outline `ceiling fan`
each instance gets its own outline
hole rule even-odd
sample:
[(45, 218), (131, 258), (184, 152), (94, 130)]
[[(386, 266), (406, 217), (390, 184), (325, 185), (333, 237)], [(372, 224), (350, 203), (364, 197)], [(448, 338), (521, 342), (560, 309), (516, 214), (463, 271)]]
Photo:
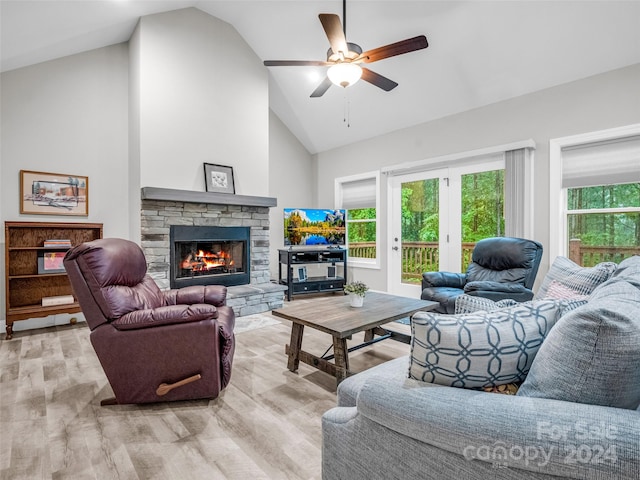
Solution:
[(265, 66), (329, 66), (326, 77), (310, 96), (314, 98), (320, 97), (334, 84), (345, 88), (357, 82), (360, 78), (386, 91), (390, 91), (399, 84), (361, 65), (363, 63), (372, 63), (387, 58), (426, 48), (428, 44), (425, 36), (421, 35), (363, 52), (361, 46), (346, 41), (346, 0), (343, 0), (343, 23), (341, 23), (339, 16), (334, 14), (319, 14), (319, 18), (330, 43), (326, 61), (272, 60), (263, 61)]

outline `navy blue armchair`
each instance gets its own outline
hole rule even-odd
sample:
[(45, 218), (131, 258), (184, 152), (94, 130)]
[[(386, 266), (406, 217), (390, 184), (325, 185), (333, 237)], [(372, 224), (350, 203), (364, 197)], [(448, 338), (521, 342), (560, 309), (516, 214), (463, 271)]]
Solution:
[(509, 237), (497, 237), (480, 240), (476, 245), (472, 254), (472, 262), (468, 267), (466, 273), (436, 272), (423, 272), (421, 299), (435, 301), (441, 304), (433, 311), (452, 315), (455, 311), (455, 299), (462, 294), (483, 297), (496, 301), (504, 299), (512, 299), (519, 302), (528, 301), (533, 297), (532, 288), (537, 274), (543, 251), (542, 245), (536, 241)]

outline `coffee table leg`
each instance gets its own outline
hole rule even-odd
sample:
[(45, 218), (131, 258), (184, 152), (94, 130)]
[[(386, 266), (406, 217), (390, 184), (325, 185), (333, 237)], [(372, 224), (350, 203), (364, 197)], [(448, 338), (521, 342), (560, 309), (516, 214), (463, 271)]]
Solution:
[(365, 330), (364, 335), (364, 342), (367, 342), (373, 340), (374, 336), (374, 330), (372, 329), (368, 330)]
[(299, 359), (301, 348), (303, 333), (304, 329), (304, 325), (296, 323), (292, 323), (292, 327), (290, 345), (288, 353), (288, 369), (292, 372), (297, 372), (299, 365)]
[(334, 362), (336, 369), (336, 379), (338, 384), (348, 376), (349, 372), (348, 350), (347, 345), (347, 339), (343, 338), (333, 337), (334, 355)]

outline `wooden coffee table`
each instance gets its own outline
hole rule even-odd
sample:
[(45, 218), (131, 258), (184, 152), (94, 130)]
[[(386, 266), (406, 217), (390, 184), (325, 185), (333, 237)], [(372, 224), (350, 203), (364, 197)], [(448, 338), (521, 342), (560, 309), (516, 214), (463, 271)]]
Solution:
[[(410, 343), (410, 336), (405, 334), (384, 329), (380, 326), (408, 316), (420, 310), (426, 311), (434, 309), (439, 303), (420, 299), (416, 299), (375, 292), (368, 292), (363, 307), (357, 308), (350, 307), (348, 296), (338, 295), (314, 299), (304, 302), (292, 302), (279, 309), (273, 310), (273, 315), (292, 321), (292, 327), (290, 345), (286, 345), (285, 351), (288, 356), (288, 369), (293, 372), (297, 371), (300, 361), (336, 377), (338, 384), (350, 375), (348, 353), (352, 351), (388, 338), (394, 339), (406, 343)], [(333, 336), (333, 354), (320, 357), (302, 350), (302, 340), (305, 325), (327, 333)], [(365, 331), (364, 343), (348, 348), (347, 341), (353, 334)]]

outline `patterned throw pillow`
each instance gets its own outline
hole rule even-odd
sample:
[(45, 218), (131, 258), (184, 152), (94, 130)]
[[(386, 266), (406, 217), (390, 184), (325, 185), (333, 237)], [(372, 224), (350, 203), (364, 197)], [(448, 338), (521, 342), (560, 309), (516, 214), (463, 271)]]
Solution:
[(542, 342), (559, 317), (563, 302), (552, 300), (544, 300), (526, 304), (519, 304), (513, 307), (492, 312), (480, 312), (464, 315), (447, 315), (419, 312), (412, 317), (412, 333), (409, 377), (422, 381), (450, 386), (470, 388), (494, 386), (523, 381)]
[(640, 405), (640, 320), (640, 255), (623, 261), (613, 277), (594, 291), (587, 305), (575, 310), (558, 321), (541, 348), (525, 381), (518, 392), (518, 396), (556, 399), (566, 401), (631, 409), (636, 410)]
[(519, 303), (512, 299), (504, 299), (499, 301), (495, 301), (486, 298), (464, 294), (462, 294), (456, 298), (455, 305), (455, 314), (462, 314), (471, 313), (479, 311), (483, 311), (490, 312), (498, 310), (502, 308), (510, 307), (518, 304)]
[(548, 292), (551, 285), (554, 282), (568, 288), (578, 295), (588, 295), (599, 285), (609, 279), (618, 266), (612, 262), (605, 262), (598, 264), (593, 267), (582, 267), (565, 257), (560, 256), (555, 259), (534, 298), (534, 300), (542, 299), (548, 297)]

